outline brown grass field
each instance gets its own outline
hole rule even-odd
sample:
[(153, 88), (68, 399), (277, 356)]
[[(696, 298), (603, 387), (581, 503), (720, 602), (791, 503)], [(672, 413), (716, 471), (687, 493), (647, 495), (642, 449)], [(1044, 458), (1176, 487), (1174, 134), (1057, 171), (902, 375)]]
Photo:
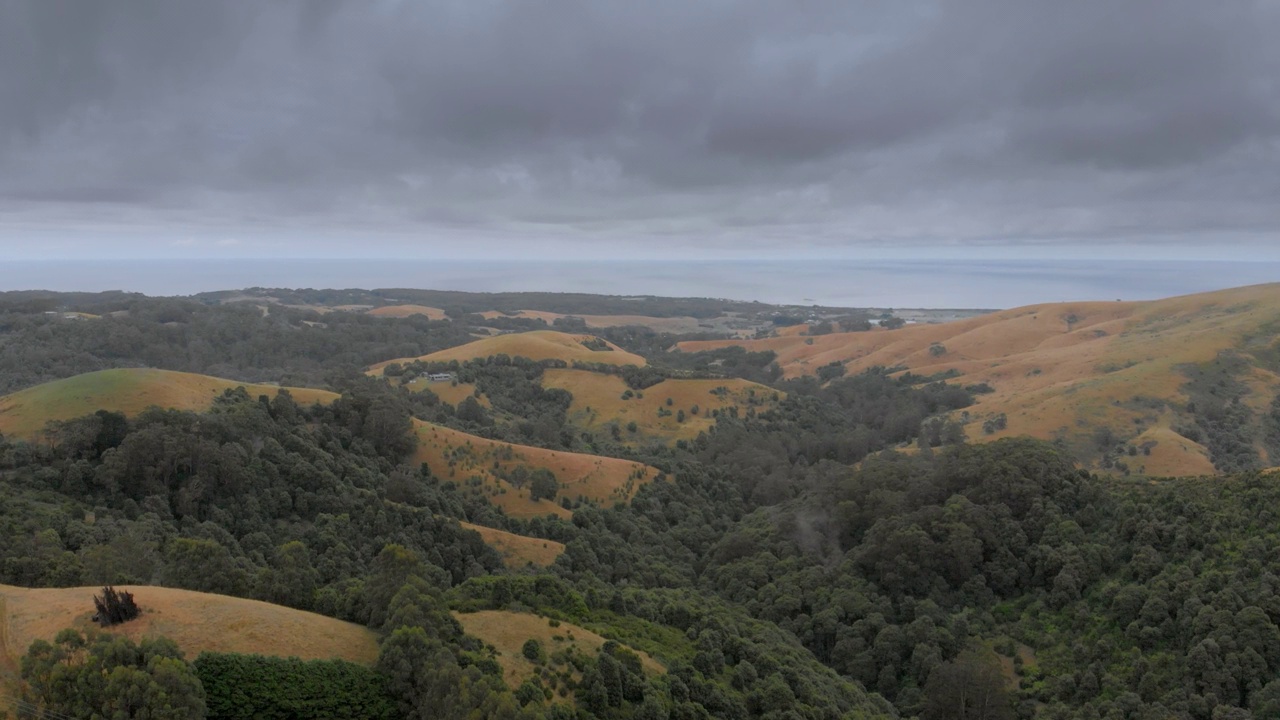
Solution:
[[(589, 328), (601, 328), (625, 326), (642, 326), (658, 332), (667, 332), (675, 334), (691, 333), (703, 330), (702, 321), (691, 316), (657, 317), (638, 315), (591, 315), (575, 314), (571, 316), (582, 319)], [(508, 315), (499, 311), (488, 311), (480, 314), (487, 319), (502, 317), (540, 319), (550, 325), (556, 320), (570, 316), (565, 314), (533, 310), (522, 310), (513, 315)]]
[[(472, 613), (454, 613), (454, 617), (460, 622), (466, 633), (494, 646), (500, 654), (497, 659), (509, 687), (515, 688), (538, 672), (539, 667), (522, 655), (523, 644), (530, 639), (539, 640), (548, 656), (565, 649), (593, 657), (598, 654), (606, 639), (587, 629), (562, 621), (558, 627), (552, 627), (548, 619), (532, 614), (492, 610)], [(646, 653), (632, 649), (640, 658), (643, 669), (650, 674), (662, 674), (666, 672), (663, 665)], [(580, 679), (580, 675), (573, 673), (574, 681)]]
[[(425, 378), (418, 378), (410, 382), (401, 384), (411, 391), (418, 392), (429, 390), (446, 402), (456, 407), (460, 403), (467, 397), (474, 394), (476, 387), (475, 383), (430, 382)], [(484, 407), (490, 407), (490, 400), (481, 394), (476, 400)]]
[[(377, 635), (362, 626), (311, 613), (253, 600), (168, 588), (132, 587), (123, 588), (133, 592), (143, 615), (109, 630), (135, 639), (160, 635), (173, 639), (189, 660), (202, 651), (258, 654), (309, 659), (343, 659), (370, 667), (378, 656)], [(3, 655), (13, 664), (37, 638), (51, 641), (59, 631), (67, 627), (92, 628), (92, 596), (102, 588), (30, 589), (0, 585), (0, 639), (4, 639)]]
[[(242, 386), (254, 397), (264, 394), (274, 397), (281, 389), (276, 386), (250, 384), (202, 375), (153, 369), (113, 369), (84, 374), (26, 389), (0, 398), (0, 433), (28, 438), (40, 435), (48, 422), (73, 419), (104, 409), (121, 412), (131, 416), (151, 406), (201, 412), (211, 406), (214, 398), (226, 390)], [(327, 391), (302, 388), (287, 388), (299, 404), (308, 405), (314, 402), (331, 403), (338, 395)]]
[(545, 539), (525, 536), (461, 521), (460, 526), (478, 532), (485, 543), (499, 552), (508, 568), (520, 568), (528, 566), (546, 567), (553, 563), (563, 552), (565, 548), (563, 543)]
[[(955, 370), (963, 383), (987, 382), (996, 392), (978, 396), (967, 428), (971, 439), (978, 441), (1012, 435), (1065, 439), (1074, 450), (1088, 449), (1093, 432), (1104, 426), (1136, 445), (1152, 441), (1151, 455), (1125, 459), (1137, 473), (1152, 475), (1194, 475), (1214, 473), (1205, 448), (1174, 433), (1172, 428), (1185, 421), (1183, 385), (1187, 380), (1177, 366), (1211, 360), (1222, 350), (1275, 342), (1275, 329), (1280, 320), (1280, 284), (1270, 284), (1143, 302), (1079, 302), (1027, 306), (943, 324), (909, 325), (900, 329), (834, 334), (809, 338), (788, 336), (756, 340), (682, 342), (677, 346), (688, 353), (736, 344), (752, 350), (774, 350), (787, 376), (811, 374), (827, 362), (842, 362), (852, 375), (874, 366), (903, 366), (920, 375)], [(1269, 402), (1280, 380), (1274, 373), (1259, 369), (1246, 381), (1258, 391), (1251, 396), (1255, 404)], [(989, 436), (981, 431), (982, 421), (999, 413), (1007, 414), (1007, 430)], [(944, 352), (930, 351), (936, 342)]]
[[(544, 372), (542, 383), (544, 387), (565, 389), (574, 394), (568, 420), (578, 425), (597, 431), (613, 421), (621, 426), (624, 441), (657, 440), (670, 443), (680, 439), (691, 439), (715, 425), (711, 412), (737, 406), (743, 415), (750, 406), (768, 407), (776, 404), (773, 397), (783, 395), (765, 386), (739, 379), (669, 379), (643, 390), (626, 400), (621, 397), (629, 389), (620, 377), (587, 371), (570, 369), (550, 369)], [(633, 420), (638, 428), (634, 434), (624, 429)], [(679, 410), (685, 411), (685, 422), (679, 422), (676, 415)], [(659, 416), (659, 410), (670, 411), (669, 415)], [(695, 405), (699, 408), (697, 414), (692, 413)]]
[[(416, 421), (419, 443), (414, 458), (415, 463), (426, 462), (432, 473), (443, 480), (451, 480), (464, 487), (474, 487), (509, 515), (518, 518), (539, 517), (551, 514), (566, 519), (573, 514), (557, 504), (560, 497), (589, 499), (604, 505), (628, 501), (640, 486), (652, 480), (660, 472), (655, 468), (632, 461), (518, 445), (483, 438), (434, 424)], [(494, 473), (508, 471), (518, 466), (549, 469), (560, 481), (560, 492), (555, 501), (544, 499), (532, 501), (527, 488), (516, 488)]]
[(395, 305), (393, 306), (386, 306), (370, 309), (366, 314), (371, 316), (378, 317), (404, 318), (414, 315), (422, 315), (432, 320), (443, 320), (447, 317), (442, 309), (428, 306), (416, 305)]
[(369, 374), (380, 375), (383, 368), (394, 362), (404, 364), (419, 360), (430, 362), (468, 361), (503, 354), (513, 357), (523, 357), (535, 360), (559, 359), (571, 364), (575, 361), (616, 365), (646, 365), (644, 358), (624, 350), (609, 342), (610, 351), (594, 351), (584, 346), (583, 342), (594, 338), (589, 335), (578, 335), (541, 330), (524, 333), (514, 333), (478, 339), (473, 342), (416, 358), (401, 358), (378, 363), (369, 368)]

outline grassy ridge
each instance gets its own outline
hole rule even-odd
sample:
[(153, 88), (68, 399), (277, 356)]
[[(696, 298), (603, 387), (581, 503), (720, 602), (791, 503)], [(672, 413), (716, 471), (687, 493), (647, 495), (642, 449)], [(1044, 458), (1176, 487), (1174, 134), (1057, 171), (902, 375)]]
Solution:
[[(752, 351), (771, 350), (789, 378), (816, 373), (824, 364), (839, 363), (851, 374), (876, 366), (901, 367), (921, 375), (953, 372), (961, 383), (987, 383), (995, 391), (979, 397), (966, 429), (973, 441), (1020, 435), (1062, 440), (1081, 457), (1097, 456), (1096, 438), (1106, 429), (1119, 440), (1147, 450), (1127, 464), (1148, 475), (1213, 474), (1208, 447), (1174, 432), (1191, 421), (1187, 407), (1185, 366), (1212, 361), (1220, 352), (1236, 350), (1261, 357), (1274, 350), (1275, 325), (1280, 319), (1280, 285), (1270, 284), (1143, 302), (1087, 302), (1034, 305), (948, 323), (808, 337), (792, 335), (756, 340), (692, 341), (677, 344), (682, 351), (695, 352), (737, 345)], [(1280, 386), (1278, 370), (1258, 360), (1256, 369), (1242, 380), (1252, 389), (1247, 401), (1260, 412)], [(984, 433), (983, 423), (1002, 414), (1007, 418), (1005, 427)]]
[[(0, 433), (22, 437), (33, 437), (42, 432), (48, 422), (74, 419), (103, 409), (134, 415), (150, 406), (196, 411), (206, 410), (215, 398), (226, 390), (243, 386), (251, 396), (264, 395), (275, 397), (281, 387), (246, 383), (197, 374), (153, 369), (113, 369), (83, 374), (33, 387), (0, 398)], [(321, 390), (301, 388), (287, 388), (299, 404), (326, 403), (338, 398), (336, 394)]]
[[(377, 636), (366, 627), (312, 613), (259, 601), (172, 588), (152, 587), (129, 587), (143, 612), (139, 618), (111, 629), (135, 640), (161, 634), (175, 641), (189, 659), (202, 652), (249, 653), (307, 659), (341, 659), (370, 667), (377, 658)], [(51, 640), (65, 627), (88, 627), (93, 611), (92, 596), (102, 589), (93, 587), (46, 589), (29, 589), (0, 584), (0, 593), (7, 608), (8, 641), (5, 651), (12, 662), (36, 639)]]
[(622, 432), (622, 440), (656, 439), (665, 442), (694, 438), (701, 432), (710, 430), (716, 424), (711, 412), (737, 407), (742, 414), (752, 405), (774, 405), (773, 396), (784, 396), (765, 386), (739, 379), (667, 379), (638, 393), (631, 391), (621, 377), (571, 369), (549, 369), (543, 373), (542, 386), (567, 390), (574, 395), (568, 416), (573, 423), (596, 431), (614, 422), (625, 429), (633, 421), (636, 425), (636, 432)]
[(611, 343), (604, 343), (611, 349), (606, 351), (589, 349), (584, 343), (596, 339), (592, 336), (539, 330), (525, 333), (514, 333), (479, 339), (473, 342), (415, 358), (401, 358), (375, 364), (369, 368), (371, 374), (380, 375), (383, 368), (394, 362), (404, 364), (419, 360), (426, 362), (463, 362), (503, 354), (514, 357), (519, 356), (537, 361), (546, 360), (561, 360), (567, 363), (577, 362), (643, 366), (647, 363), (643, 357), (626, 351)]
[(605, 504), (628, 500), (643, 484), (652, 480), (660, 472), (655, 468), (633, 461), (519, 445), (487, 439), (430, 423), (415, 420), (419, 442), (413, 461), (418, 463), (425, 462), (436, 477), (475, 488), (512, 517), (538, 517), (550, 514), (565, 518), (573, 514), (550, 499), (531, 500), (528, 487), (516, 488), (499, 476), (521, 466), (531, 469), (543, 468), (552, 472), (560, 482), (559, 495), (571, 499), (582, 498)]

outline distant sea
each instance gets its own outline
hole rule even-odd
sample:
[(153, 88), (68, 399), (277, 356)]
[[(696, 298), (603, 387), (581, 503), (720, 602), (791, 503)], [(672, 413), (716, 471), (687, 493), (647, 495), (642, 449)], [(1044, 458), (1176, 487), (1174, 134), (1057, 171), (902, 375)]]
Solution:
[(64, 291), (122, 290), (169, 296), (249, 287), (328, 288), (417, 288), (487, 292), (528, 291), (707, 297), (786, 304), (889, 308), (1003, 308), (1036, 303), (1081, 300), (1143, 300), (1280, 280), (1280, 262), (1015, 260), (1003, 261), (924, 260), (659, 261), (293, 260), (202, 260), (0, 261), (0, 290), (42, 289)]

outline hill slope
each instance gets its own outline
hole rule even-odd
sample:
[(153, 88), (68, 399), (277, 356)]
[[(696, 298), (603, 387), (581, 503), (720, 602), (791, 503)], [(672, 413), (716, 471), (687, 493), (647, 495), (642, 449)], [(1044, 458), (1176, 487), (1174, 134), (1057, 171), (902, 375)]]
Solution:
[(392, 305), (369, 309), (366, 314), (376, 317), (404, 318), (414, 315), (422, 315), (432, 320), (442, 320), (447, 319), (445, 312), (439, 308), (420, 305)]
[[(435, 475), (484, 493), (492, 503), (513, 517), (538, 517), (550, 514), (567, 518), (573, 514), (558, 504), (560, 497), (588, 499), (605, 505), (630, 499), (639, 487), (659, 475), (658, 469), (633, 461), (519, 445), (484, 438), (430, 423), (416, 421), (419, 443), (413, 459), (415, 463), (425, 462)], [(542, 468), (551, 471), (560, 483), (559, 494), (555, 500), (531, 500), (528, 486), (517, 487), (508, 480), (519, 467), (530, 470)]]
[[(73, 419), (104, 409), (133, 415), (151, 406), (196, 411), (206, 410), (215, 398), (226, 390), (243, 386), (251, 396), (266, 395), (273, 397), (282, 389), (276, 386), (253, 384), (196, 374), (153, 369), (111, 369), (79, 375), (29, 388), (0, 398), (0, 433), (30, 438), (42, 432), (48, 422)], [(339, 396), (327, 391), (302, 388), (287, 388), (298, 403), (330, 402)]]
[[(570, 364), (575, 362), (644, 366), (646, 362), (643, 357), (623, 350), (617, 346), (589, 335), (579, 335), (541, 330), (523, 333), (513, 333), (484, 338), (459, 346), (416, 358), (402, 358), (379, 363), (370, 367), (371, 374), (381, 374), (382, 369), (393, 362), (403, 364), (419, 360), (430, 362), (468, 361), (503, 354), (513, 357), (523, 357), (535, 360), (558, 359)], [(585, 343), (602, 343), (610, 350), (592, 350)]]
[(516, 534), (459, 520), (459, 525), (467, 529), (476, 531), (487, 545), (495, 549), (502, 557), (505, 565), (510, 568), (519, 568), (531, 565), (542, 567), (550, 566), (565, 550), (565, 544), (556, 541)]
[[(262, 654), (307, 659), (338, 658), (369, 666), (377, 659), (377, 637), (369, 628), (312, 613), (247, 599), (162, 587), (130, 587), (142, 611), (141, 617), (111, 629), (135, 640), (152, 635), (164, 635), (175, 641), (189, 660), (202, 651)], [(92, 614), (92, 596), (102, 588), (30, 589), (0, 585), (0, 597), (8, 615), (0, 618), (0, 626), (6, 627), (7, 645), (2, 649), (11, 660), (21, 656), (34, 639), (51, 640), (63, 627), (89, 627)]]
[[(826, 363), (842, 363), (851, 374), (876, 366), (907, 368), (920, 375), (954, 372), (962, 383), (988, 383), (995, 391), (981, 396), (969, 416), (968, 435), (975, 440), (1025, 434), (1047, 439), (1061, 438), (1075, 451), (1105, 464), (1121, 445), (1134, 447), (1140, 454), (1121, 459), (1130, 469), (1153, 475), (1213, 473), (1210, 448), (1176, 431), (1196, 424), (1189, 404), (1187, 367), (1213, 362), (1221, 353), (1237, 352), (1250, 366), (1238, 379), (1247, 389), (1241, 400), (1257, 414), (1265, 410), (1280, 387), (1276, 337), (1280, 326), (1280, 285), (1271, 284), (1144, 302), (1086, 302), (1034, 305), (949, 323), (817, 336), (679, 343), (680, 350), (693, 352), (734, 345), (753, 350), (773, 350), (788, 377), (811, 374)], [(1005, 415), (1005, 428), (984, 433), (983, 423)], [(1264, 442), (1255, 438), (1258, 452), (1272, 461)]]
[[(527, 640), (537, 640), (549, 656), (563, 652), (592, 657), (597, 656), (607, 639), (592, 631), (564, 621), (553, 624), (546, 618), (534, 614), (499, 610), (486, 610), (470, 613), (453, 613), (466, 632), (494, 646), (500, 654), (498, 661), (503, 670), (504, 677), (509, 687), (516, 688), (524, 681), (540, 674), (542, 668), (524, 657), (521, 650)], [(643, 651), (632, 650), (639, 656), (645, 674), (654, 675), (664, 674), (667, 670), (660, 663)], [(573, 669), (571, 676), (575, 682), (581, 680), (581, 673)]]
[[(543, 387), (565, 389), (574, 395), (568, 416), (571, 422), (590, 429), (599, 429), (613, 422), (622, 428), (621, 440), (655, 439), (665, 442), (692, 438), (714, 426), (713, 412), (737, 407), (743, 414), (749, 406), (774, 404), (773, 397), (783, 395), (768, 387), (740, 379), (668, 379), (639, 392), (631, 391), (621, 377), (573, 369), (550, 369), (543, 372)], [(637, 425), (634, 433), (626, 429), (632, 421)]]

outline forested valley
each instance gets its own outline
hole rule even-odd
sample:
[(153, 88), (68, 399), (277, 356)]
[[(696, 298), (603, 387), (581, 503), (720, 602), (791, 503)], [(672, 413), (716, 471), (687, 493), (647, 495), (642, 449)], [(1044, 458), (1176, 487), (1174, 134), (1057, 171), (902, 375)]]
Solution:
[[(10, 712), (19, 717), (151, 712), (150, 717), (587, 718), (983, 718), (1240, 720), (1280, 716), (1280, 478), (1255, 470), (1211, 478), (1123, 478), (1083, 472), (1060, 445), (1023, 438), (971, 445), (953, 421), (982, 389), (881, 368), (855, 375), (784, 380), (768, 352), (670, 353), (671, 338), (641, 327), (601, 329), (596, 334), (650, 360), (645, 369), (583, 368), (620, 375), (639, 392), (666, 377), (738, 377), (769, 385), (777, 402), (717, 415), (712, 430), (672, 443), (636, 443), (574, 425), (567, 414), (573, 392), (542, 387), (542, 373), (565, 364), (501, 356), (408, 371), (448, 370), (487, 399), (454, 403), (361, 372), (369, 364), (470, 342), (464, 306), (454, 321), (396, 318), (129, 296), (79, 298), (100, 320), (69, 321), (50, 316), (29, 296), (0, 303), (0, 390), (6, 392), (104, 367), (156, 367), (340, 392), (332, 404), (301, 404), (285, 390), (269, 398), (231, 389), (202, 412), (153, 408), (129, 417), (108, 409), (51, 425), (40, 439), (0, 437), (0, 584), (33, 587), (157, 585), (257, 599), (366, 625), (379, 635), (379, 656), (374, 666), (210, 652), (188, 658), (163, 638), (139, 641), (77, 628), (19, 650), (22, 697)], [(421, 420), (504, 442), (637, 460), (662, 471), (625, 503), (562, 502), (572, 517), (510, 518), (480, 492), (413, 458)], [(591, 630), (608, 640), (596, 655), (525, 648), (538, 673), (512, 687), (494, 647), (466, 633), (455, 613), (512, 610)], [(549, 567), (511, 567), (462, 521), (564, 543), (564, 553)], [(640, 654), (658, 660), (662, 673), (645, 669)]]

